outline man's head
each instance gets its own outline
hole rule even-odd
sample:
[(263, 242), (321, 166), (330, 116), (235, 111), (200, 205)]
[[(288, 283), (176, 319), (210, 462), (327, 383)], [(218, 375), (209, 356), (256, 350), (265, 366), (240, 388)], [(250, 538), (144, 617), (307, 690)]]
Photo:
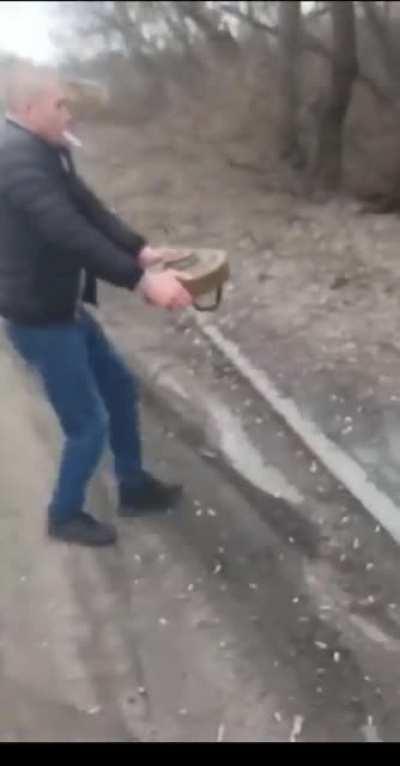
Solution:
[(29, 64), (18, 64), (9, 75), (6, 92), (6, 105), (7, 113), (28, 129), (42, 138), (54, 144), (65, 144), (64, 132), (70, 128), (72, 119), (68, 106), (66, 91), (56, 73), (49, 68)]

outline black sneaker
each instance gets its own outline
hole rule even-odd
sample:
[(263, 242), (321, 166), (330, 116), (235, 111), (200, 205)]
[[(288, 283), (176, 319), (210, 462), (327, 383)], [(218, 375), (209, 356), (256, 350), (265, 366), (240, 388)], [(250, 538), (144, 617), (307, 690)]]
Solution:
[(48, 533), (51, 538), (65, 542), (79, 544), (89, 546), (105, 546), (114, 544), (117, 538), (115, 529), (110, 525), (99, 522), (88, 514), (80, 513), (73, 518), (65, 522), (59, 522), (49, 521), (48, 528)]
[(178, 484), (167, 484), (157, 479), (150, 474), (144, 473), (144, 484), (139, 488), (135, 489), (120, 485), (120, 502), (119, 513), (123, 516), (136, 516), (146, 512), (156, 511), (160, 512), (167, 511), (176, 505), (182, 497), (182, 486)]

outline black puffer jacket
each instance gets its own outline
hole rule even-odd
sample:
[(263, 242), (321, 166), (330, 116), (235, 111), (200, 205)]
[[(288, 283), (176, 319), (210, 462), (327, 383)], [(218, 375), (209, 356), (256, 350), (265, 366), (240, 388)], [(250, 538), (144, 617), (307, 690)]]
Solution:
[(22, 323), (41, 324), (70, 321), (74, 317), (79, 297), (81, 272), (86, 271), (86, 299), (95, 302), (95, 279), (100, 278), (117, 286), (133, 289), (143, 274), (135, 258), (145, 243), (145, 239), (134, 233), (116, 216), (110, 213), (77, 175), (68, 150), (59, 150), (10, 121), (6, 121), (0, 133), (0, 316)]

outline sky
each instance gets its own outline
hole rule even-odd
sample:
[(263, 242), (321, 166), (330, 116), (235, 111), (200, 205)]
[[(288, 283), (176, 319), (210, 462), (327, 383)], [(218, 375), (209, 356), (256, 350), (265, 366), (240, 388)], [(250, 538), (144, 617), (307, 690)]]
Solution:
[(38, 2), (34, 0), (18, 2), (3, 0), (0, 4), (0, 51), (11, 52), (43, 63), (52, 61), (56, 55), (56, 50), (50, 39), (50, 12), (51, 0), (47, 2)]

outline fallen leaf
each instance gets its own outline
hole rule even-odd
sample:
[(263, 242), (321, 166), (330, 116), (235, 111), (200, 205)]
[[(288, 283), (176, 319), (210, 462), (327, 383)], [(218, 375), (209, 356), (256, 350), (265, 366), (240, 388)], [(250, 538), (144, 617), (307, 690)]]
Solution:
[(293, 722), (293, 726), (292, 730), (290, 734), (290, 741), (291, 743), (295, 743), (297, 739), (297, 738), (301, 733), (303, 728), (304, 722), (304, 717), (297, 714), (294, 718)]
[(101, 707), (99, 706), (93, 706), (88, 709), (87, 712), (90, 715), (95, 715), (101, 712)]

